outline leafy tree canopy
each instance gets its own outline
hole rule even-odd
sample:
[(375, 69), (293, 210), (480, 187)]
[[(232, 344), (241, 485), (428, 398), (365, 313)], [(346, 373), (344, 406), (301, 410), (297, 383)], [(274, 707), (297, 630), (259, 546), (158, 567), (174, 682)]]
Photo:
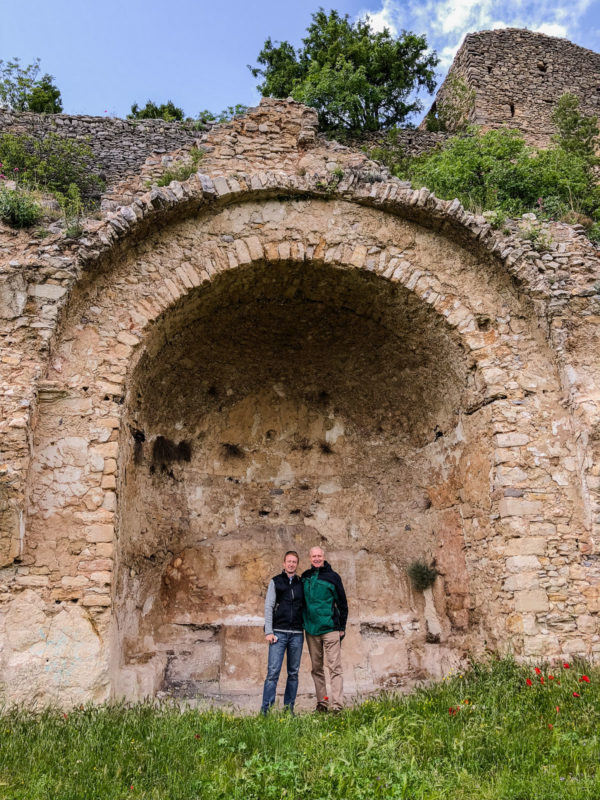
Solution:
[(0, 60), (0, 106), (17, 111), (32, 111), (40, 113), (59, 113), (63, 110), (60, 91), (53, 82), (55, 78), (47, 73), (38, 78), (40, 67), (40, 59), (35, 59), (33, 63), (22, 67), (18, 57), (8, 61)]
[(257, 59), (259, 66), (249, 67), (254, 77), (263, 79), (257, 88), (264, 96), (289, 97), (318, 109), (321, 127), (327, 130), (372, 131), (390, 128), (403, 122), (408, 115), (421, 109), (422, 105), (414, 96), (415, 91), (424, 87), (431, 93), (435, 87), (434, 69), (438, 62), (435, 52), (428, 52), (425, 36), (405, 31), (395, 38), (387, 28), (378, 33), (372, 29), (368, 18), (351, 22), (348, 15), (342, 16), (334, 10), (327, 13), (321, 8), (313, 15), (301, 48), (295, 49), (288, 41), (274, 42), (268, 37)]
[(136, 102), (131, 107), (131, 113), (127, 115), (127, 119), (162, 119), (168, 122), (179, 121), (183, 121), (184, 117), (184, 113), (182, 109), (175, 106), (172, 101), (158, 105), (149, 99), (144, 107), (140, 108)]

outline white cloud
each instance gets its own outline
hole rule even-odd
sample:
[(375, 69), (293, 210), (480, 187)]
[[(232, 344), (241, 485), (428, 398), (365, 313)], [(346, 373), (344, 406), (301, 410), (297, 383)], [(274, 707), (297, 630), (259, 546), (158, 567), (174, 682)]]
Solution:
[(393, 35), (397, 35), (399, 30), (398, 21), (401, 15), (401, 8), (399, 3), (395, 0), (381, 0), (381, 7), (378, 11), (374, 11), (366, 9), (361, 11), (356, 17), (363, 19), (368, 16), (372, 28), (376, 31), (380, 32), (387, 28)]
[(563, 38), (568, 36), (568, 29), (567, 25), (563, 25), (555, 22), (556, 23), (543, 23), (537, 27), (534, 27), (533, 30), (552, 36), (559, 37), (563, 37)]

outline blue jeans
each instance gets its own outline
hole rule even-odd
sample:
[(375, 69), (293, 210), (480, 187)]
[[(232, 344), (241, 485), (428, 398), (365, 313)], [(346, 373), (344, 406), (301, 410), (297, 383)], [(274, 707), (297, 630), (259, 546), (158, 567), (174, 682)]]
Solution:
[(277, 642), (269, 645), (268, 656), (268, 666), (267, 675), (264, 685), (261, 713), (266, 713), (275, 701), (277, 685), (285, 653), (287, 653), (287, 678), (284, 696), (284, 706), (293, 710), (298, 687), (298, 676), (304, 639), (303, 632), (288, 633), (277, 631), (274, 633), (278, 638)]

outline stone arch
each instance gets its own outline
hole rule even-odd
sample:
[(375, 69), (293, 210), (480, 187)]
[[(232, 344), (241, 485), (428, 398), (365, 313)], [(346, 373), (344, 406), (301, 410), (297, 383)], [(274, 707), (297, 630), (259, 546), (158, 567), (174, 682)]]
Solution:
[[(442, 548), (456, 555), (454, 578), (477, 578), (462, 598), (466, 605), (449, 609), (449, 598), (437, 597), (437, 608), (452, 612), (441, 628), (452, 655), (488, 636), (499, 641), (508, 626), (519, 648), (559, 647), (557, 635), (539, 632), (551, 610), (546, 589), (537, 580), (551, 534), (543, 511), (548, 502), (559, 515), (572, 512), (572, 476), (548, 489), (548, 472), (572, 456), (567, 442), (546, 453), (537, 425), (565, 432), (570, 424), (558, 405), (558, 383), (552, 361), (525, 312), (510, 275), (484, 259), (483, 231), (470, 221), (462, 227), (469, 249), (451, 240), (459, 221), (426, 192), (403, 194), (401, 208), (392, 213), (392, 197), (403, 193), (397, 184), (377, 184), (366, 193), (362, 186), (349, 198), (298, 196), (297, 178), (293, 198), (274, 197), (273, 185), (243, 194), (224, 179), (230, 197), (220, 206), (208, 202), (206, 215), (198, 217), (199, 201), (156, 194), (175, 210), (165, 215), (169, 224), (152, 232), (141, 219), (138, 233), (130, 233), (130, 253), (112, 247), (112, 263), (97, 250), (95, 272), (89, 270), (71, 296), (68, 317), (58, 338), (48, 378), (62, 387), (51, 403), (40, 409), (36, 432), (27, 538), (28, 557), (43, 573), (46, 587), (57, 601), (69, 600), (87, 610), (106, 647), (110, 619), (112, 560), (124, 534), (115, 526), (118, 488), (123, 494), (125, 464), (134, 459), (135, 439), (122, 409), (131, 407), (126, 394), (143, 353), (157, 354), (182, 327), (188, 312), (226, 275), (241, 276), (233, 294), (252, 297), (243, 277), (275, 271), (298, 277), (307, 266), (331, 275), (344, 275), (354, 287), (356, 276), (367, 276), (371, 285), (395, 287), (449, 330), (466, 363), (474, 365), (471, 399), (459, 405), (464, 427), (484, 418), (482, 438), (473, 437), (471, 452), (454, 478), (439, 480), (427, 502), (455, 507), (459, 481), (472, 515), (463, 514)], [(148, 653), (136, 652), (137, 664), (120, 688), (132, 697), (160, 686), (155, 662), (144, 672)], [(440, 645), (426, 642), (425, 617), (417, 644), (423, 659), (401, 668), (403, 681), (422, 668), (443, 669), (443, 661), (426, 655)], [(365, 637), (373, 636), (384, 657), (402, 664), (394, 630), (378, 630), (366, 622)], [(494, 481), (468, 480), (479, 451), (487, 453)], [(110, 682), (106, 649), (97, 681), (107, 688)], [(202, 194), (214, 198), (216, 187), (203, 182)], [(513, 543), (516, 539), (527, 539), (525, 556)], [(414, 221), (429, 218), (429, 231)], [(480, 281), (484, 269), (490, 283)], [(384, 679), (395, 671), (388, 665)]]

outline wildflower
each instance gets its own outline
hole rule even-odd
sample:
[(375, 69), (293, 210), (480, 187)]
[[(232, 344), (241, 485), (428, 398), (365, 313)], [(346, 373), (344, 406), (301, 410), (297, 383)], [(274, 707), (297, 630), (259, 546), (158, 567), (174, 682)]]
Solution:
[(559, 713), (559, 706), (554, 707), (556, 708), (556, 712)]
[(17, 167), (16, 166), (13, 170), (13, 172), (19, 172), (19, 168)]
[(531, 679), (527, 678), (526, 681), (526, 685), (528, 686), (532, 686), (532, 682)]
[(590, 678), (586, 675), (582, 675), (580, 679), (579, 678), (579, 682), (584, 682), (588, 683), (590, 682)]
[(545, 680), (544, 682), (544, 678), (542, 675), (540, 678), (540, 683), (543, 684), (544, 684)]
[(195, 734), (194, 737), (197, 741), (198, 740), (202, 737), (198, 734)]
[(550, 680), (554, 680), (554, 676), (552, 675), (548, 675), (548, 679)]
[(573, 693), (573, 697), (577, 697), (578, 698), (582, 696), (578, 693), (574, 691)]
[(552, 725), (554, 724), (548, 723), (548, 727), (549, 729), (553, 729), (554, 726)]
[(535, 669), (535, 673), (538, 675), (542, 674), (541, 673), (541, 669), (537, 667)]
[(563, 666), (565, 669), (570, 669), (570, 664), (566, 662), (565, 663), (564, 661)]
[(66, 719), (68, 718), (68, 714), (67, 713), (63, 713), (63, 718)]

